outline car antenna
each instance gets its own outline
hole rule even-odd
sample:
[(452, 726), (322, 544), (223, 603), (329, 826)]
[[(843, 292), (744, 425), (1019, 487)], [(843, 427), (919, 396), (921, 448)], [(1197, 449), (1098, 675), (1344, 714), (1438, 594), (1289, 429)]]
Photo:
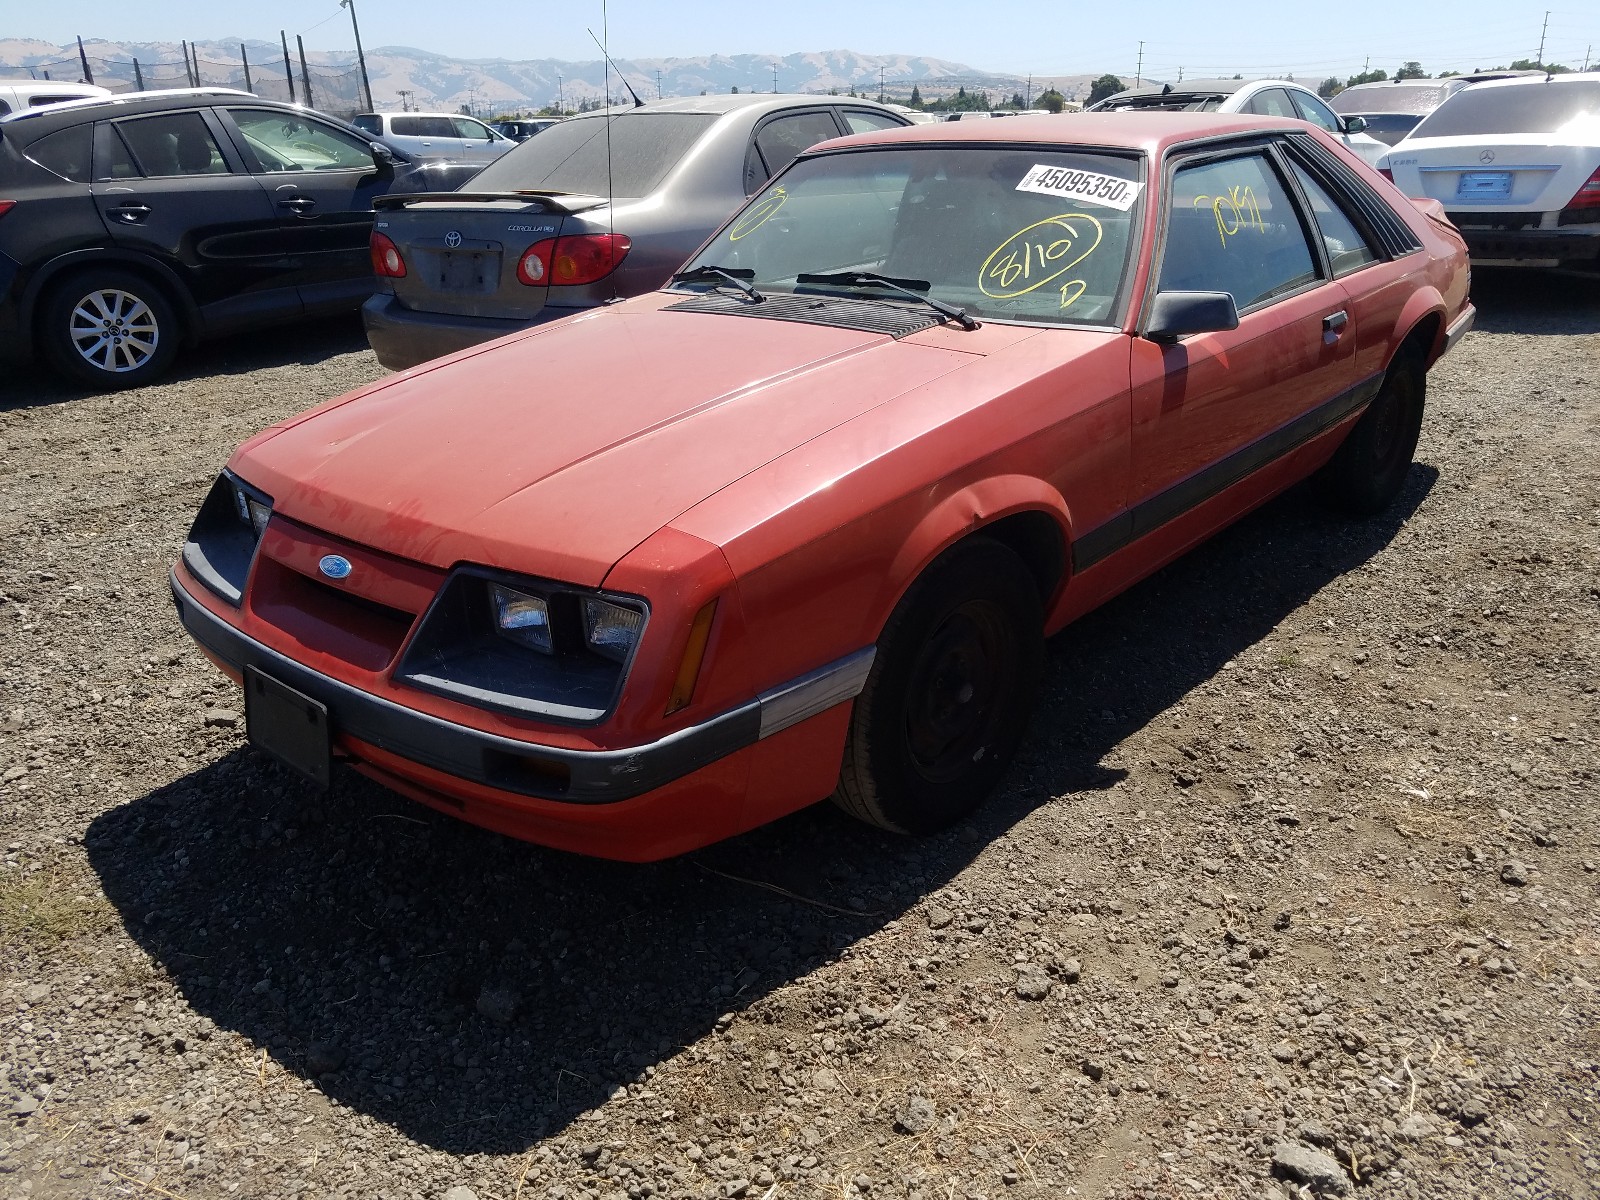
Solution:
[[(585, 29), (601, 50), (606, 64), (605, 88), (607, 99), (605, 114), (606, 130), (607, 204), (608, 228), (607, 248), (613, 259), (611, 275), (613, 296), (612, 303), (621, 300), (615, 269), (615, 223), (612, 154), (612, 124), (616, 118), (610, 111), (609, 73), (612, 65), (607, 48), (609, 37), (607, 3), (602, 0), (602, 30), (605, 40), (596, 39), (591, 29)], [(623, 78), (624, 86), (628, 82)]]
[[(597, 45), (602, 49), (602, 53), (609, 67), (615, 67), (622, 82), (632, 98), (635, 107), (643, 107), (644, 103), (639, 97), (621, 71), (610, 59), (605, 46), (599, 39), (595, 39)], [(604, 3), (603, 5), (603, 33), (605, 30)], [(593, 40), (594, 36), (591, 30), (586, 30)]]

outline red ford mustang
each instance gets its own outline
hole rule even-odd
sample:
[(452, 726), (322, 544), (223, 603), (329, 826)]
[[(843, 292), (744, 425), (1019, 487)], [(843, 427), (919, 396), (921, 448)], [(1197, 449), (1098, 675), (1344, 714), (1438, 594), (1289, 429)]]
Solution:
[(928, 125), (822, 143), (755, 196), (662, 291), (526, 332), (390, 377), (259, 434), (238, 450), (201, 509), (171, 580), (183, 623), (210, 657), (244, 686), (250, 740), (320, 784), (336, 758), (422, 803), (521, 838), (601, 856), (643, 861), (685, 852), (827, 797), (881, 827), (919, 834), (959, 819), (995, 785), (1022, 736), (1046, 637), (1296, 481), (1316, 472), (1331, 500), (1358, 514), (1382, 509), (1402, 486), (1419, 435), (1427, 370), (1472, 324), (1464, 243), (1433, 202), (1410, 202), (1322, 131), (1298, 122), (1208, 113)]

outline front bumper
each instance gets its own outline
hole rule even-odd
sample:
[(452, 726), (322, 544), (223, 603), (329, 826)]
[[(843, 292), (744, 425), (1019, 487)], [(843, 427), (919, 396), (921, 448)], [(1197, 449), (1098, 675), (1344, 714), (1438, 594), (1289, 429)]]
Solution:
[(533, 320), (515, 320), (422, 312), (405, 307), (392, 293), (378, 292), (369, 297), (362, 307), (362, 315), (369, 342), (381, 365), (392, 370), (404, 370), (429, 360), (457, 352), (581, 310), (545, 307)]
[(523, 797), (572, 805), (605, 805), (645, 795), (854, 698), (864, 685), (876, 651), (869, 646), (709, 719), (646, 744), (606, 750), (577, 750), (521, 741), (450, 722), (372, 694), (308, 668), (238, 630), (188, 594), (174, 572), (170, 583), (180, 619), (186, 630), (211, 657), (236, 675), (251, 666), (327, 706), (336, 741), (348, 738), (382, 752), (384, 770), (403, 775), (408, 762), (424, 769), (412, 782), (438, 791), (440, 777), (462, 781), (478, 796), (485, 788), (511, 801)]
[(1532, 266), (1591, 262), (1600, 256), (1600, 226), (1511, 230), (1462, 227), (1457, 228), (1467, 244), (1473, 266), (1517, 265)]

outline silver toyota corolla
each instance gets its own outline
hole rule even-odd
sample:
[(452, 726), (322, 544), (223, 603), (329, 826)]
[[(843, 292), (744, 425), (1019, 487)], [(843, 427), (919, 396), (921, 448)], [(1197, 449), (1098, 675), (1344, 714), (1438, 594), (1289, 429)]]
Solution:
[(905, 117), (870, 101), (799, 95), (746, 95), (671, 99), (569, 119), (531, 138), (483, 169), (457, 193), (381, 197), (371, 244), (379, 290), (362, 309), (369, 340), (382, 364), (396, 370), (561, 316), (659, 287), (743, 200), (810, 146), (836, 136), (909, 124)]

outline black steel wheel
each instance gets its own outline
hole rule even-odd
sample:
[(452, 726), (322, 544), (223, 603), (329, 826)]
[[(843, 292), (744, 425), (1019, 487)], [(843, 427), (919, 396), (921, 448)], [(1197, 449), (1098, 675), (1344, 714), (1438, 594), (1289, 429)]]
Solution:
[(1037, 689), (1043, 650), (1041, 601), (1033, 578), (1016, 554), (993, 540), (976, 536), (952, 548), (932, 564), (901, 601), (885, 628), (871, 674), (855, 706), (834, 801), (858, 819), (898, 833), (926, 834), (948, 826), (977, 807), (997, 783), (1020, 743)]

